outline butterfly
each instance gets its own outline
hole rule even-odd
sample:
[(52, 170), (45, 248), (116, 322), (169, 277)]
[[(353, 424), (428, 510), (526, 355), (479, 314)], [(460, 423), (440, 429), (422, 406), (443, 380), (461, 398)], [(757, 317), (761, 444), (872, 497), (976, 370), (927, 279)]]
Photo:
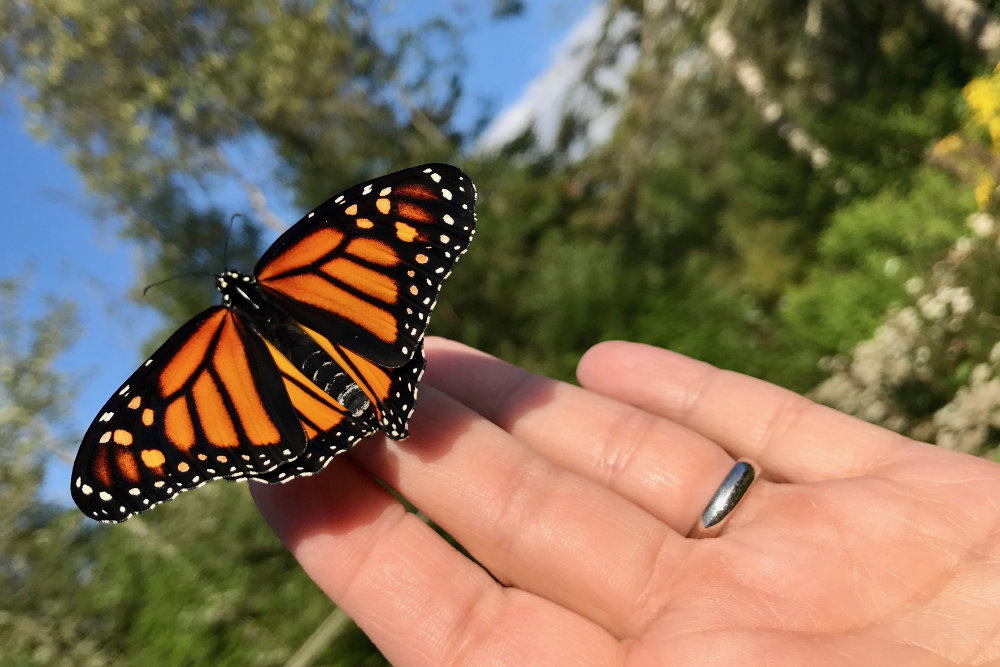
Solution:
[(215, 277), (223, 303), (205, 310), (179, 328), (108, 400), (83, 437), (72, 471), (71, 494), (83, 514), (102, 522), (119, 522), (214, 479), (252, 479), (275, 484), (321, 471), (335, 456), (380, 430), (398, 441), (406, 437), (425, 363), (422, 341), (440, 288), (470, 244), (475, 230), (475, 186), (459, 168), (443, 164), (428, 164), (389, 174), (351, 188), (327, 200), (283, 233), (261, 257), (251, 275), (225, 269)]

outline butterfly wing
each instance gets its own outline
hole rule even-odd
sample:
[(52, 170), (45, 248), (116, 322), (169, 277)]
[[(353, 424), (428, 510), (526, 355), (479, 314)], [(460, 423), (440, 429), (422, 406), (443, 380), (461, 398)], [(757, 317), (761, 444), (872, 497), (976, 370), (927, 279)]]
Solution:
[(308, 444), (304, 452), (294, 459), (288, 459), (272, 470), (252, 475), (253, 479), (271, 484), (283, 483), (300, 476), (310, 475), (320, 471), (337, 455), (346, 451), (360, 440), (377, 431), (376, 417), (369, 407), (356, 416), (332, 396), (321, 389), (269, 342), (267, 346), (278, 368), (283, 383), (305, 432)]
[(470, 179), (458, 168), (442, 164), (430, 164), (403, 170), (351, 188), (323, 203), (278, 238), (258, 263), (255, 272), (260, 285), (300, 324), (374, 365), (386, 368), (398, 368), (408, 363), (417, 352), (441, 286), (467, 248), (475, 231), (475, 189)]
[[(301, 454), (307, 446), (302, 413), (318, 420), (318, 428), (330, 431), (348, 418), (344, 407), (323, 409), (310, 405), (304, 397), (293, 403), (280, 383), (282, 375), (269, 344), (245, 326), (235, 314), (221, 306), (206, 310), (183, 326), (109, 399), (86, 433), (74, 464), (71, 490), (75, 502), (85, 514), (100, 521), (120, 521), (217, 477), (235, 478), (262, 474)], [(351, 420), (352, 436), (357, 429)]]
[[(383, 391), (400, 399), (404, 395), (411, 397), (401, 405), (406, 414), (394, 412), (394, 407), (380, 408), (380, 403), (373, 403), (372, 424), (366, 424), (367, 430), (361, 437), (368, 436), (378, 430), (373, 424), (377, 419), (382, 430), (395, 439), (403, 439), (408, 435), (407, 423), (415, 404), (416, 391), (425, 366), (425, 358), (421, 346), (414, 358), (402, 367), (380, 372), (385, 374), (385, 383)], [(295, 478), (315, 474), (324, 469), (334, 457), (348, 450), (354, 441), (346, 441), (339, 431), (316, 434), (311, 438), (305, 452), (295, 460), (284, 463), (274, 470), (254, 477), (254, 479), (269, 483), (283, 483)], [(350, 369), (352, 380), (357, 369)], [(384, 409), (383, 418), (376, 416)], [(371, 390), (361, 387), (366, 394)], [(392, 427), (387, 427), (383, 421), (390, 423)]]
[(366, 396), (379, 427), (394, 439), (401, 440), (408, 436), (408, 422), (415, 405), (417, 389), (425, 367), (425, 359), (422, 342), (417, 343), (417, 347), (410, 360), (399, 368), (382, 367), (369, 361), (360, 355), (306, 327), (299, 325), (312, 339), (334, 364), (341, 369)]
[(120, 521), (214, 478), (259, 473), (276, 467), (283, 457), (298, 456), (305, 448), (306, 438), (287, 398), (280, 395), (268, 380), (278, 374), (262, 340), (254, 334), (246, 335), (236, 315), (221, 307), (213, 307), (185, 324), (109, 399), (85, 435), (73, 468), (72, 494), (78, 506), (87, 515), (102, 521)]

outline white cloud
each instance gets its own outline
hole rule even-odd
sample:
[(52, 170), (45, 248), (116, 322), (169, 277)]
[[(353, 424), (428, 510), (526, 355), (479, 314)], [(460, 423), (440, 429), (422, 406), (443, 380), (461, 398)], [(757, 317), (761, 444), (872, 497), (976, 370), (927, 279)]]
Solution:
[[(592, 147), (605, 141), (611, 136), (620, 114), (619, 105), (604, 98), (589, 84), (582, 81), (604, 29), (607, 8), (604, 4), (596, 6), (577, 23), (563, 41), (554, 50), (551, 66), (528, 84), (520, 99), (500, 112), (478, 138), (475, 148), (476, 152), (489, 152), (498, 150), (530, 128), (534, 133), (538, 149), (543, 152), (553, 150), (564, 118), (571, 113), (584, 123), (585, 130), (579, 143), (571, 147), (570, 157), (579, 157)], [(638, 59), (638, 47), (633, 43), (626, 43), (614, 53), (609, 64), (600, 66), (595, 74), (596, 84), (613, 93), (623, 93), (628, 76)], [(633, 13), (619, 10), (609, 29), (610, 42), (619, 43), (639, 22)]]

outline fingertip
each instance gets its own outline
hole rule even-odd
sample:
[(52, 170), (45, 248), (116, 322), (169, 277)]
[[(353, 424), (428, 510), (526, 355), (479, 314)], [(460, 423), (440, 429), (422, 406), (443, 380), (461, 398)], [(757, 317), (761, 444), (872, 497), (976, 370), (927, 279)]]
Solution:
[(662, 362), (662, 358), (674, 354), (667, 350), (645, 344), (619, 340), (611, 340), (597, 343), (585, 352), (578, 363), (577, 370), (577, 377), (581, 384), (585, 386), (596, 380), (634, 366), (656, 362)]
[(609, 357), (612, 358), (616, 356), (631, 344), (625, 341), (617, 340), (601, 341), (592, 346), (582, 355), (577, 367), (578, 374), (584, 369), (588, 369), (594, 365), (603, 365)]
[(444, 337), (427, 335), (423, 340), (426, 354), (436, 354), (451, 351), (455, 351), (468, 350), (473, 349), (461, 343)]

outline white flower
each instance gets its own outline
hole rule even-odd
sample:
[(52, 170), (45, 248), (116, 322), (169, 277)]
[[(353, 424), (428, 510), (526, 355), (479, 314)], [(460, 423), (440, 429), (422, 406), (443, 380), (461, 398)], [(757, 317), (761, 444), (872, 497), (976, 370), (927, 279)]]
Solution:
[(974, 247), (973, 239), (966, 237), (960, 237), (954, 244), (951, 251), (949, 253), (949, 258), (952, 262), (959, 263), (966, 259), (971, 253)]
[(963, 316), (969, 313), (972, 309), (974, 305), (974, 300), (967, 286), (953, 288), (949, 294), (951, 301), (952, 312), (958, 316)]
[(967, 224), (976, 236), (981, 238), (993, 235), (996, 230), (996, 221), (992, 216), (984, 212), (978, 212), (969, 216), (967, 220)]
[(938, 295), (933, 296), (929, 295), (923, 295), (918, 299), (917, 304), (921, 312), (926, 319), (933, 321), (942, 319), (947, 313), (947, 306), (944, 300)]
[(992, 369), (989, 364), (982, 363), (975, 366), (970, 374), (969, 381), (969, 385), (973, 386), (980, 385), (990, 380), (992, 373)]

